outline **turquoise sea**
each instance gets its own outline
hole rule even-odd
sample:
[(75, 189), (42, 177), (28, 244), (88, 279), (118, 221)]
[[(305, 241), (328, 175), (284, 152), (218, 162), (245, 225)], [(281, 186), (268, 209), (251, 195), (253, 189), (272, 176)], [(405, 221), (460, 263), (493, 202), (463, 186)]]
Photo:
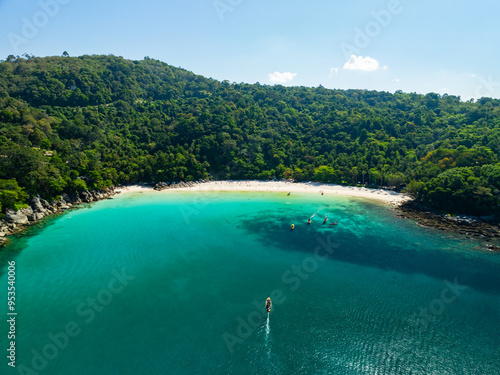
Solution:
[[(420, 227), (411, 221), (400, 219), (386, 205), (361, 199), (301, 194), (242, 192), (192, 192), (171, 191), (121, 195), (46, 221), (0, 250), (0, 302), (4, 316), (0, 332), (1, 374), (309, 374), (500, 374), (500, 254), (487, 251), (480, 242)], [(15, 368), (8, 367), (9, 331), (7, 308), (8, 262), (15, 262), (16, 283)], [(273, 308), (268, 317), (263, 305), (268, 294), (274, 299)], [(326, 213), (337, 225), (321, 224)], [(310, 226), (305, 223), (315, 213)]]

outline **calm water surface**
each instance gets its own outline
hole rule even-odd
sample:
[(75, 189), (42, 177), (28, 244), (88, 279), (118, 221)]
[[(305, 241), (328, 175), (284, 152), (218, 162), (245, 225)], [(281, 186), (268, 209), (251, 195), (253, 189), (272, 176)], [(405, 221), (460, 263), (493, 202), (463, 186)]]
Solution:
[[(341, 374), (500, 374), (500, 255), (486, 251), (480, 243), (420, 227), (410, 221), (399, 219), (384, 205), (363, 200), (329, 196), (271, 193), (170, 192), (158, 193), (133, 193), (93, 204), (90, 208), (69, 212), (37, 228), (0, 251), (0, 301), (4, 315), (0, 346), (7, 353), (7, 261), (16, 261), (16, 369), (9, 368), (3, 355), (0, 374)], [(275, 301), (270, 315), (265, 314), (264, 301), (270, 293)], [(326, 214), (336, 225), (321, 224)], [(317, 212), (310, 226), (305, 221)]]

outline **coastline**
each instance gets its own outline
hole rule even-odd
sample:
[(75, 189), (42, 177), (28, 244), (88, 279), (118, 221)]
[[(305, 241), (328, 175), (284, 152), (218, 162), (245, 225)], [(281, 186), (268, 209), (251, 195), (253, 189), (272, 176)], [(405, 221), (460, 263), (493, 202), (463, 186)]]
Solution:
[(456, 233), (469, 239), (483, 239), (486, 243), (486, 248), (493, 251), (500, 251), (500, 244), (498, 240), (500, 236), (500, 229), (498, 224), (484, 221), (479, 218), (464, 216), (453, 217), (437, 213), (415, 203), (412, 198), (404, 194), (382, 189), (376, 189), (311, 182), (307, 183), (299, 183), (284, 181), (252, 181), (216, 181), (189, 183), (181, 183), (169, 185), (163, 183), (153, 186), (135, 185), (123, 188), (122, 194), (154, 191), (159, 190), (166, 193), (170, 190), (193, 191), (229, 191), (300, 193), (331, 195), (360, 198), (377, 201), (389, 205), (394, 208), (397, 216), (403, 219), (413, 220), (421, 226)]
[(99, 201), (105, 199), (111, 199), (112, 196), (118, 193), (113, 186), (102, 190), (82, 191), (81, 193), (71, 195), (63, 194), (59, 200), (54, 200), (50, 203), (37, 195), (30, 198), (28, 202), (27, 208), (23, 208), (16, 211), (7, 208), (5, 216), (0, 222), (0, 247), (8, 241), (8, 237), (25, 231), (30, 227), (40, 222), (45, 218), (51, 217), (69, 210), (81, 208), (83, 203), (89, 203)]
[(159, 191), (179, 190), (184, 191), (233, 191), (266, 192), (301, 193), (343, 196), (375, 200), (396, 207), (409, 200), (408, 196), (398, 193), (381, 189), (369, 189), (362, 187), (345, 186), (312, 182), (304, 183), (298, 183), (287, 181), (260, 181), (256, 180), (228, 181), (210, 181), (203, 180), (195, 182), (182, 182), (169, 184), (163, 183), (158, 183), (154, 186), (145, 184), (112, 187), (104, 190), (86, 191), (70, 196), (64, 193), (60, 199), (49, 202), (37, 196), (32, 197), (28, 203), (28, 207), (15, 211), (8, 209), (4, 219), (0, 221), (0, 247), (7, 242), (9, 236), (22, 232), (44, 219), (69, 210), (80, 208), (82, 203), (90, 203), (105, 199), (110, 199), (117, 194), (124, 194)]
[(419, 226), (457, 233), (469, 239), (479, 239), (486, 242), (486, 248), (492, 251), (500, 251), (500, 226), (498, 220), (488, 220), (478, 217), (461, 215), (455, 216), (447, 215), (433, 211), (425, 207), (414, 201), (408, 201), (402, 203), (395, 208), (398, 217), (416, 221)]
[(498, 223), (490, 223), (475, 217), (455, 218), (439, 214), (417, 204), (407, 195), (388, 190), (319, 183), (315, 182), (265, 181), (251, 180), (231, 181), (202, 181), (193, 182), (182, 182), (170, 184), (163, 183), (121, 186), (114, 187), (101, 191), (85, 191), (76, 196), (63, 195), (60, 201), (54, 201), (50, 203), (38, 197), (30, 198), (28, 209), (22, 209), (16, 212), (12, 211), (0, 222), (0, 246), (6, 243), (9, 236), (25, 231), (45, 218), (62, 213), (67, 210), (80, 208), (82, 203), (90, 203), (105, 199), (112, 199), (115, 194), (147, 193), (151, 192), (162, 193), (167, 193), (172, 190), (181, 191), (269, 192), (319, 194), (331, 196), (351, 197), (377, 201), (390, 206), (395, 209), (396, 214), (399, 218), (414, 220), (419, 225), (426, 227), (457, 233), (467, 238), (482, 239), (489, 242), (486, 247), (491, 250), (500, 251), (500, 229)]
[[(362, 187), (357, 187), (318, 183), (314, 182), (304, 183), (300, 183), (284, 181), (271, 181), (243, 180), (241, 181), (214, 181), (193, 183), (190, 187), (185, 183), (178, 185), (170, 186), (164, 185), (155, 188), (150, 186), (138, 185), (128, 186), (120, 189), (122, 194), (138, 192), (146, 192), (156, 190), (166, 191), (170, 190), (183, 191), (234, 191), (267, 192), (300, 193), (316, 194), (333, 195), (349, 197), (355, 197), (380, 201), (395, 206), (407, 201), (411, 200), (411, 198), (403, 194), (381, 189), (370, 189)], [(165, 188), (160, 187), (165, 186)]]

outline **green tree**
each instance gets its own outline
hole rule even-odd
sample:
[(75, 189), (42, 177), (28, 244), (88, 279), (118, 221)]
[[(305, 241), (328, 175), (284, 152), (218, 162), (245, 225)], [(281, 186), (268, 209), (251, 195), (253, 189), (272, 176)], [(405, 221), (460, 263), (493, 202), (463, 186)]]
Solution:
[(28, 198), (28, 194), (20, 187), (15, 179), (11, 179), (7, 180), (3, 179), (0, 179), (0, 206), (4, 210), (7, 208), (11, 208), (16, 210), (21, 207), (25, 204)]

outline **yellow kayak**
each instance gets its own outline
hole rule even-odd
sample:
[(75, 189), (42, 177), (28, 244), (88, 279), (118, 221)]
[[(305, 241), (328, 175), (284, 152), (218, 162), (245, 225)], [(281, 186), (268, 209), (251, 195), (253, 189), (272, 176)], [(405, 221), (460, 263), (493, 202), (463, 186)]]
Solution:
[(268, 313), (271, 311), (272, 306), (272, 302), (270, 298), (268, 297), (266, 301), (266, 303), (265, 307)]

